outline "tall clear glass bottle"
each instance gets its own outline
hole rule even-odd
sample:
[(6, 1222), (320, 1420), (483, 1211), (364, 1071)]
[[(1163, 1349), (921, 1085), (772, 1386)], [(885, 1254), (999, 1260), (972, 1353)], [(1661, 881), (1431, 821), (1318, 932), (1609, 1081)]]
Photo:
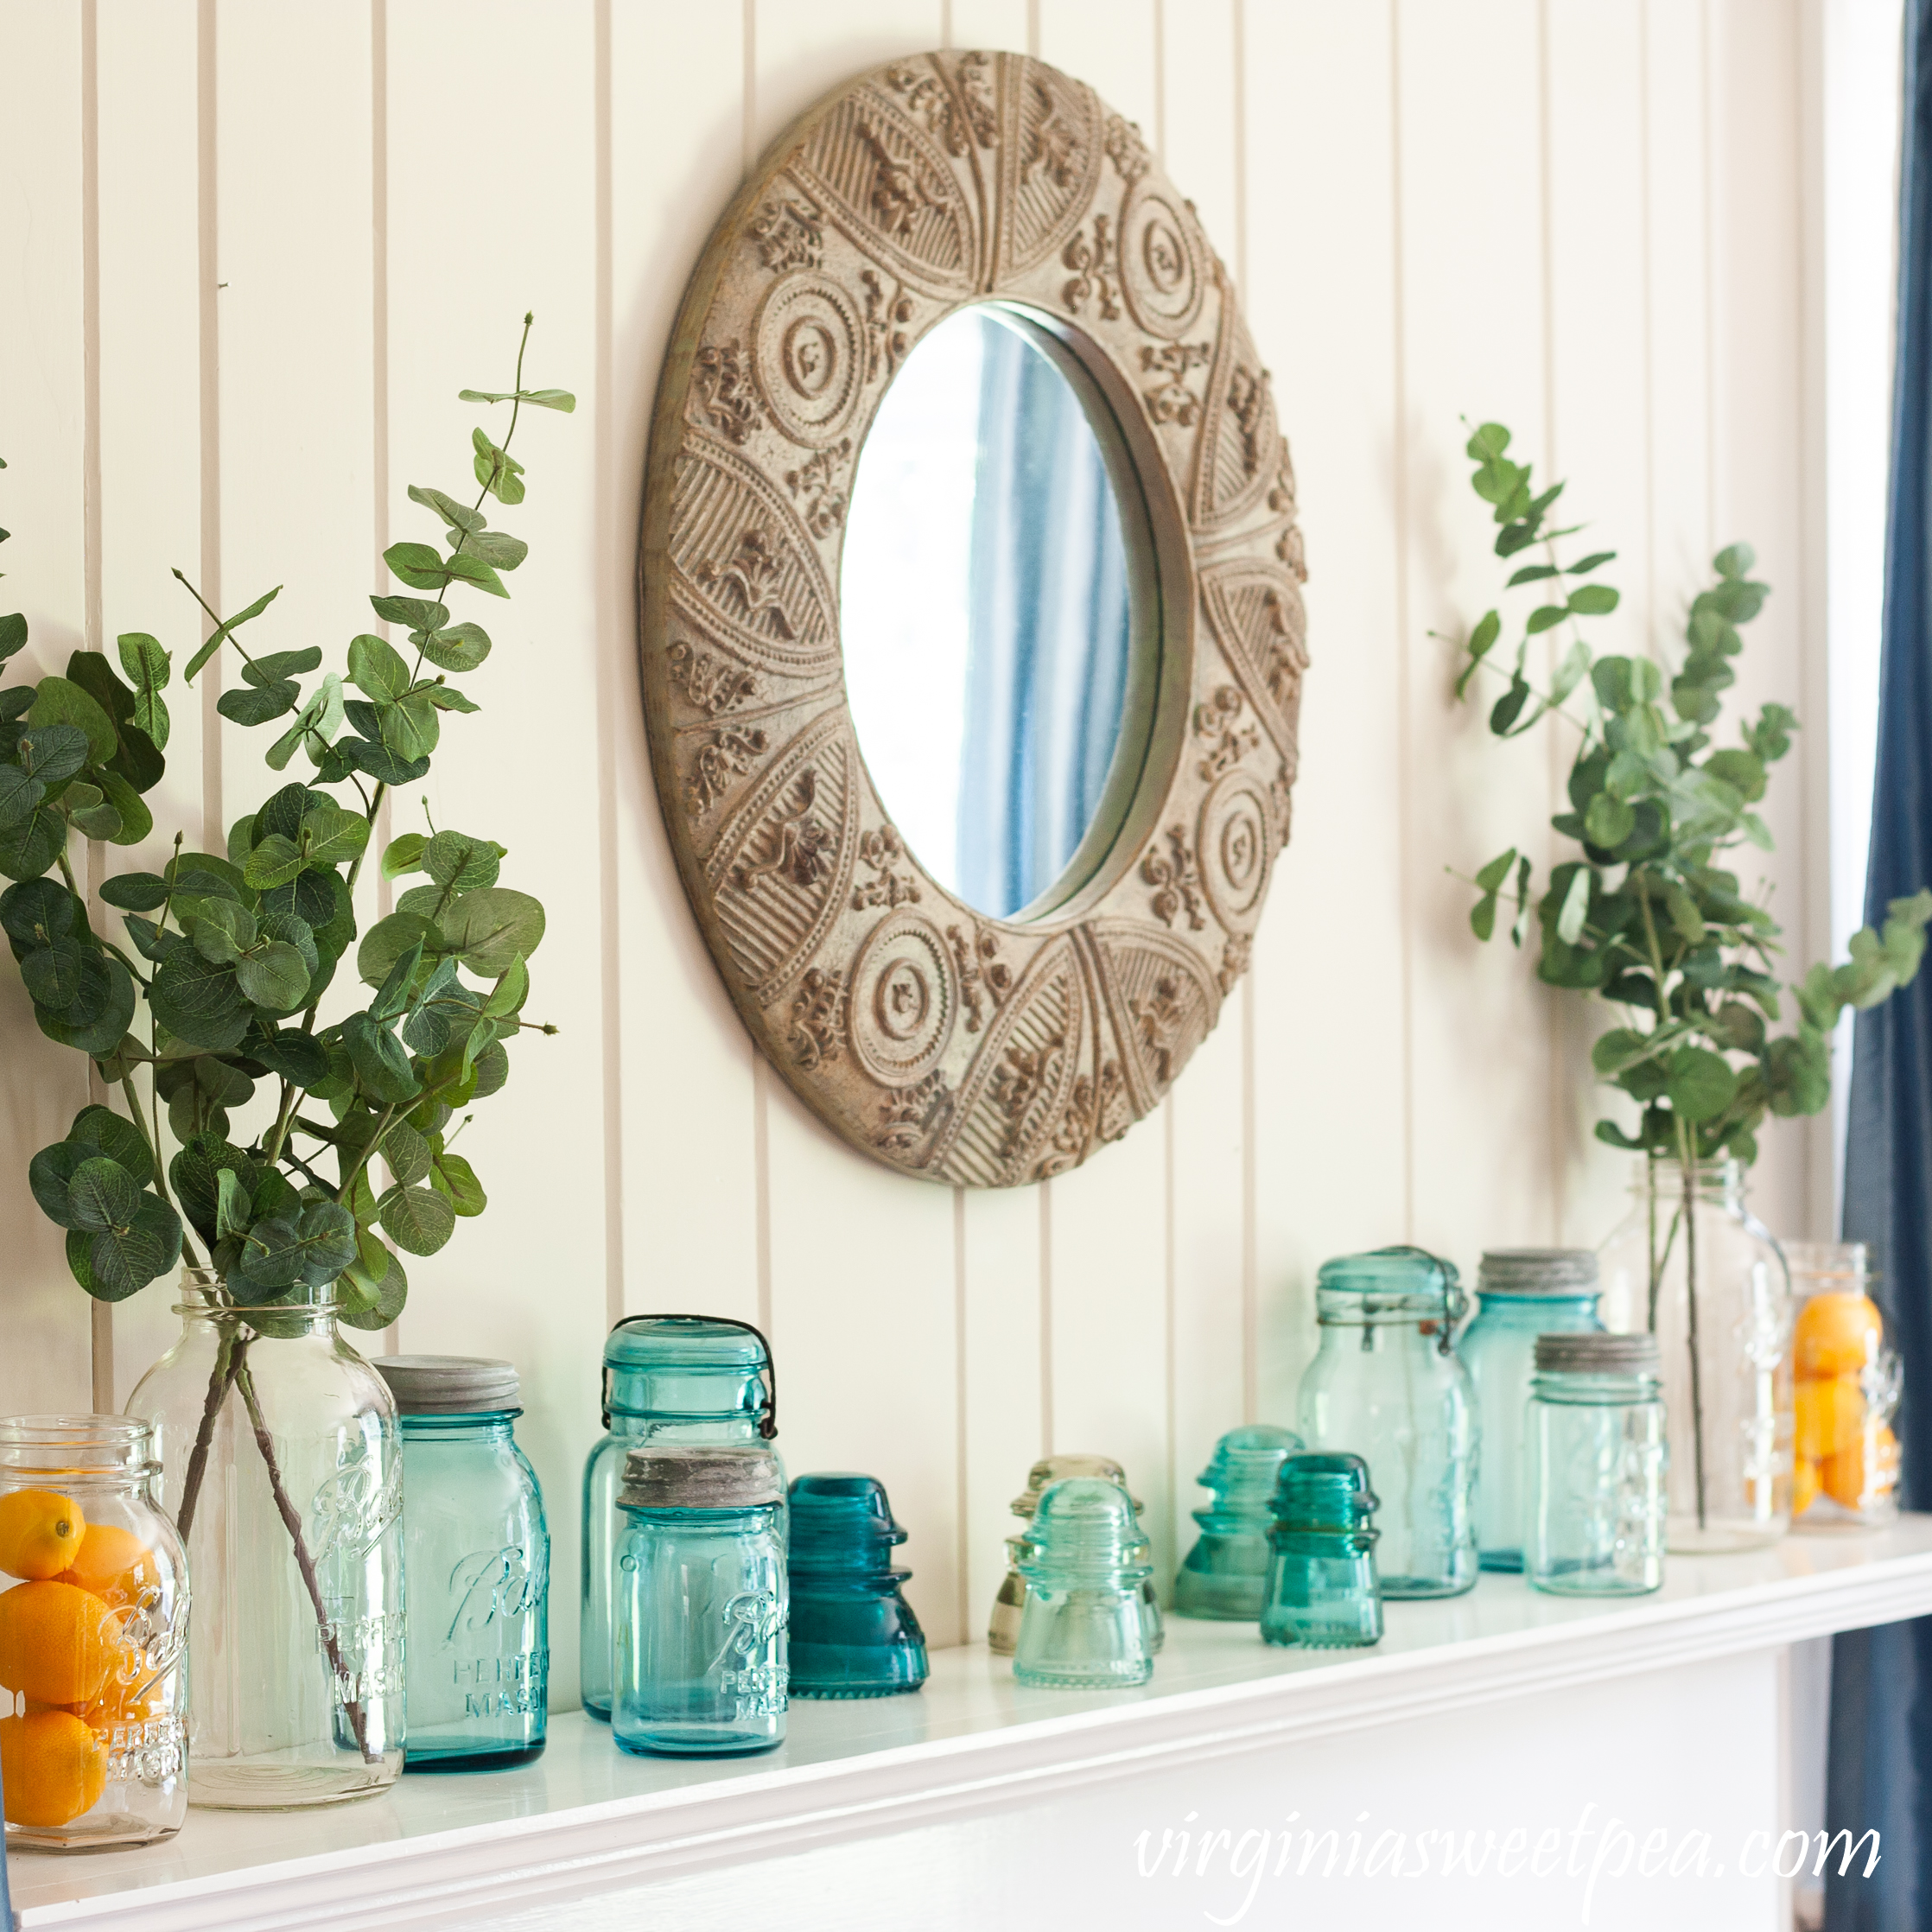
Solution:
[(5, 1847), (69, 1852), (140, 1846), (173, 1836), (183, 1821), (187, 1802), (185, 1654), (190, 1605), (186, 1560), (173, 1524), (162, 1511), (150, 1427), (124, 1415), (29, 1416), (0, 1421), (0, 1779), (5, 1784)]
[(549, 1535), (538, 1478), (513, 1438), (520, 1378), (508, 1362), (469, 1357), (393, 1356), (375, 1362), (400, 1408), (404, 1466), (407, 1624), (407, 1767), (410, 1770), (503, 1768), (536, 1757), (543, 1749), (547, 1731)]
[(1478, 1311), (1459, 1339), (1458, 1349), (1476, 1389), (1481, 1424), (1481, 1452), (1476, 1491), (1477, 1535), (1482, 1568), (1516, 1573), (1522, 1568), (1522, 1541), (1527, 1499), (1524, 1422), (1538, 1334), (1598, 1330), (1598, 1256), (1590, 1249), (1521, 1249), (1487, 1251), (1481, 1260), (1477, 1287)]
[(616, 1503), (626, 1453), (638, 1447), (766, 1446), (777, 1433), (775, 1369), (765, 1338), (752, 1325), (725, 1318), (669, 1314), (632, 1317), (616, 1325), (607, 1339), (603, 1360), (603, 1420), (607, 1432), (587, 1459), (583, 1484), (580, 1664), (583, 1707), (606, 1722), (611, 1717), (613, 1663), (611, 1592), (619, 1521)]
[(1478, 1573), (1474, 1508), (1479, 1427), (1471, 1379), (1453, 1347), (1453, 1328), (1467, 1306), (1453, 1266), (1418, 1249), (1397, 1248), (1331, 1260), (1319, 1272), (1317, 1301), (1320, 1343), (1298, 1392), (1297, 1428), (1311, 1449), (1344, 1451), (1363, 1458), (1379, 1503), (1380, 1588), (1386, 1598), (1458, 1596), (1473, 1587)]
[(1661, 1159), (1635, 1164), (1632, 1211), (1599, 1250), (1604, 1322), (1611, 1331), (1653, 1333), (1659, 1347), (1670, 1446), (1668, 1548), (1682, 1553), (1716, 1553), (1761, 1548), (1782, 1537), (1790, 1524), (1795, 1424), (1791, 1360), (1792, 1298), (1785, 1259), (1774, 1238), (1745, 1204), (1745, 1171), (1733, 1160), (1691, 1166)]
[(365, 1796), (393, 1783), (404, 1764), (402, 1457), (396, 1407), (383, 1380), (338, 1331), (335, 1304), (321, 1293), (304, 1301), (251, 1309), (231, 1306), (213, 1275), (183, 1269), (181, 1338), (141, 1379), (128, 1411), (153, 1425), (165, 1500), (186, 1543), (194, 1588), (190, 1630), (190, 1803), (218, 1807), (287, 1808)]

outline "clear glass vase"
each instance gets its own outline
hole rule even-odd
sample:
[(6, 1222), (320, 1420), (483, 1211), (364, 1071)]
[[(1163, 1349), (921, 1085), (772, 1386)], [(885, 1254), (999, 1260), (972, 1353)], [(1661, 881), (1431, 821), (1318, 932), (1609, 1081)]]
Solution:
[(187, 1547), (194, 1592), (189, 1636), (190, 1803), (229, 1808), (293, 1808), (365, 1796), (391, 1784), (404, 1765), (403, 1469), (396, 1404), (380, 1377), (338, 1331), (334, 1303), (324, 1297), (253, 1309), (232, 1306), (213, 1275), (183, 1268), (181, 1338), (141, 1379), (128, 1409), (153, 1425), (165, 1501)]
[(1745, 1205), (1745, 1173), (1734, 1160), (1691, 1166), (1660, 1159), (1636, 1164), (1632, 1210), (1600, 1249), (1601, 1317), (1611, 1331), (1654, 1333), (1658, 1343), (1669, 1442), (1668, 1545), (1674, 1553), (1725, 1553), (1763, 1547), (1782, 1537), (1790, 1524), (1795, 1425), (1790, 1356), (1792, 1299), (1786, 1262), (1776, 1240)]
[(1795, 1457), (1792, 1512), (1795, 1526), (1805, 1529), (1877, 1527), (1895, 1519), (1902, 1452), (1894, 1426), (1902, 1393), (1902, 1363), (1885, 1340), (1884, 1318), (1870, 1293), (1872, 1281), (1865, 1244), (1792, 1243), (1785, 1245), (1797, 1307), (1794, 1334)]
[(5, 1786), (6, 1848), (74, 1852), (143, 1845), (170, 1837), (181, 1827), (187, 1800), (184, 1653), (190, 1604), (186, 1564), (173, 1524), (161, 1510), (150, 1428), (126, 1416), (92, 1415), (22, 1417), (0, 1422), (0, 1766)]

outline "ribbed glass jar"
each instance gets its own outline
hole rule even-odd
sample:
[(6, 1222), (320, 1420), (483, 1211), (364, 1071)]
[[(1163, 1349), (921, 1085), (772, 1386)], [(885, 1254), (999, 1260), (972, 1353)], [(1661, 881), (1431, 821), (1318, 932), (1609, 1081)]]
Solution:
[(1259, 1423), (1233, 1429), (1220, 1439), (1199, 1483), (1211, 1492), (1212, 1502), (1192, 1512), (1201, 1533), (1176, 1574), (1173, 1606), (1179, 1616), (1255, 1622), (1261, 1615), (1270, 1559), (1271, 1504), (1284, 1459), (1304, 1446), (1292, 1431)]
[(535, 1757), (543, 1748), (547, 1730), (549, 1535), (538, 1478), (513, 1438), (520, 1380), (511, 1363), (481, 1358), (397, 1356), (375, 1361), (402, 1411), (406, 1584), (407, 1768), (499, 1769)]
[(1783, 1244), (1797, 1303), (1793, 1348), (1795, 1430), (1793, 1526), (1805, 1529), (1878, 1527), (1897, 1517), (1901, 1451), (1894, 1424), (1902, 1393), (1902, 1363), (1885, 1341), (1884, 1319), (1870, 1292), (1873, 1282), (1865, 1244), (1787, 1243)]
[(673, 1756), (739, 1755), (773, 1749), (785, 1737), (788, 1693), (787, 1620), (789, 1609), (783, 1475), (775, 1456), (765, 1448), (646, 1448), (627, 1453), (613, 1586), (615, 1688), (612, 1719), (616, 1742), (631, 1752)]
[(1473, 1386), (1452, 1343), (1453, 1327), (1467, 1306), (1452, 1265), (1416, 1249), (1396, 1248), (1332, 1260), (1319, 1270), (1317, 1300), (1319, 1345), (1299, 1389), (1296, 1427), (1311, 1448), (1347, 1452), (1363, 1457), (1379, 1502), (1380, 1590), (1386, 1598), (1452, 1596), (1473, 1588), (1478, 1572), (1473, 1505), (1479, 1431)]
[(190, 1606), (186, 1561), (174, 1525), (162, 1511), (150, 1427), (130, 1417), (88, 1414), (21, 1417), (0, 1421), (0, 1779), (4, 1783), (6, 1850), (84, 1851), (149, 1844), (179, 1831), (187, 1805), (185, 1652)]
[(189, 1802), (219, 1807), (286, 1808), (366, 1796), (391, 1784), (404, 1764), (402, 1458), (396, 1407), (382, 1379), (338, 1331), (335, 1304), (324, 1297), (255, 1309), (230, 1306), (213, 1277), (189, 1268), (182, 1274), (181, 1336), (136, 1386), (128, 1412), (153, 1424), (165, 1500), (187, 1545), (194, 1591), (190, 1627)]
[(1536, 1338), (1540, 1333), (1598, 1330), (1598, 1257), (1589, 1249), (1520, 1249), (1486, 1251), (1481, 1261), (1477, 1284), (1478, 1311), (1457, 1344), (1476, 1392), (1482, 1435), (1476, 1495), (1477, 1535), (1481, 1567), (1513, 1573), (1522, 1569), (1523, 1525), (1527, 1507), (1524, 1425)]
[(1689, 1167), (1662, 1160), (1635, 1164), (1632, 1211), (1600, 1249), (1603, 1319), (1612, 1331), (1654, 1333), (1658, 1343), (1670, 1444), (1668, 1541), (1674, 1552), (1717, 1553), (1764, 1547), (1783, 1536), (1790, 1523), (1795, 1426), (1790, 1351), (1793, 1307), (1785, 1260), (1775, 1239), (1747, 1208), (1745, 1170), (1730, 1160)]
[(1538, 1339), (1527, 1427), (1530, 1505), (1523, 1561), (1528, 1582), (1539, 1591), (1564, 1595), (1611, 1596), (1653, 1592), (1663, 1581), (1668, 1446), (1655, 1338), (1648, 1335), (1549, 1334)]
[(1371, 1522), (1378, 1500), (1370, 1489), (1368, 1466), (1359, 1456), (1331, 1451), (1291, 1454), (1282, 1464), (1271, 1507), (1270, 1562), (1260, 1619), (1261, 1635), (1269, 1643), (1319, 1649), (1369, 1646), (1381, 1641), (1383, 1618), (1374, 1554), (1377, 1534)]
[(582, 1706), (594, 1717), (610, 1719), (613, 1662), (611, 1589), (620, 1522), (616, 1503), (626, 1453), (638, 1447), (766, 1446), (776, 1433), (776, 1374), (765, 1338), (753, 1326), (727, 1318), (672, 1314), (630, 1317), (613, 1328), (604, 1345), (601, 1408), (606, 1433), (588, 1458), (582, 1489), (580, 1662)]

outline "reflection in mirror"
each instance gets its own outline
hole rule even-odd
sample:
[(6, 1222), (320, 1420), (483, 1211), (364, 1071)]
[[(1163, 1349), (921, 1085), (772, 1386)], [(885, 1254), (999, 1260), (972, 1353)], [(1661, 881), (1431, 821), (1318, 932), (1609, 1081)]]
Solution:
[[(884, 806), (912, 852), (937, 880), (982, 912), (1007, 918), (1033, 904), (1059, 882), (1101, 807), (1127, 702), (1131, 610), (1121, 512), (1090, 410), (1039, 331), (1007, 310), (984, 305), (956, 313), (920, 341), (891, 384), (866, 439), (853, 488), (841, 575), (842, 629), (848, 691), (861, 748)], [(1090, 408), (1115, 435), (1103, 402)]]

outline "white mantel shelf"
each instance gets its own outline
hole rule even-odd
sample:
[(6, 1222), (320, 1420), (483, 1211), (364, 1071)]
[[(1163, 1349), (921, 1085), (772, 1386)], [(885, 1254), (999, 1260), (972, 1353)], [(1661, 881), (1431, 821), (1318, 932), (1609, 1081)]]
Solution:
[(787, 1744), (772, 1755), (709, 1763), (632, 1757), (613, 1748), (607, 1728), (574, 1713), (553, 1719), (548, 1751), (531, 1766), (495, 1775), (407, 1775), (390, 1795), (341, 1808), (287, 1814), (193, 1812), (178, 1838), (156, 1848), (88, 1857), (14, 1856), (10, 1867), (20, 1926), (123, 1932), (354, 1932), (442, 1926), (784, 1852), (935, 1822), (1145, 1771), (1770, 1647), (1932, 1611), (1932, 1517), (1919, 1516), (1882, 1533), (1799, 1536), (1752, 1556), (1672, 1560), (1662, 1592), (1628, 1605), (1535, 1596), (1516, 1578), (1485, 1577), (1471, 1595), (1441, 1603), (1389, 1605), (1386, 1640), (1370, 1651), (1306, 1653), (1262, 1646), (1253, 1626), (1173, 1620), (1152, 1683), (1140, 1691), (1090, 1694), (1023, 1690), (982, 1645), (936, 1652), (931, 1681), (919, 1695), (848, 1703), (794, 1702)]

